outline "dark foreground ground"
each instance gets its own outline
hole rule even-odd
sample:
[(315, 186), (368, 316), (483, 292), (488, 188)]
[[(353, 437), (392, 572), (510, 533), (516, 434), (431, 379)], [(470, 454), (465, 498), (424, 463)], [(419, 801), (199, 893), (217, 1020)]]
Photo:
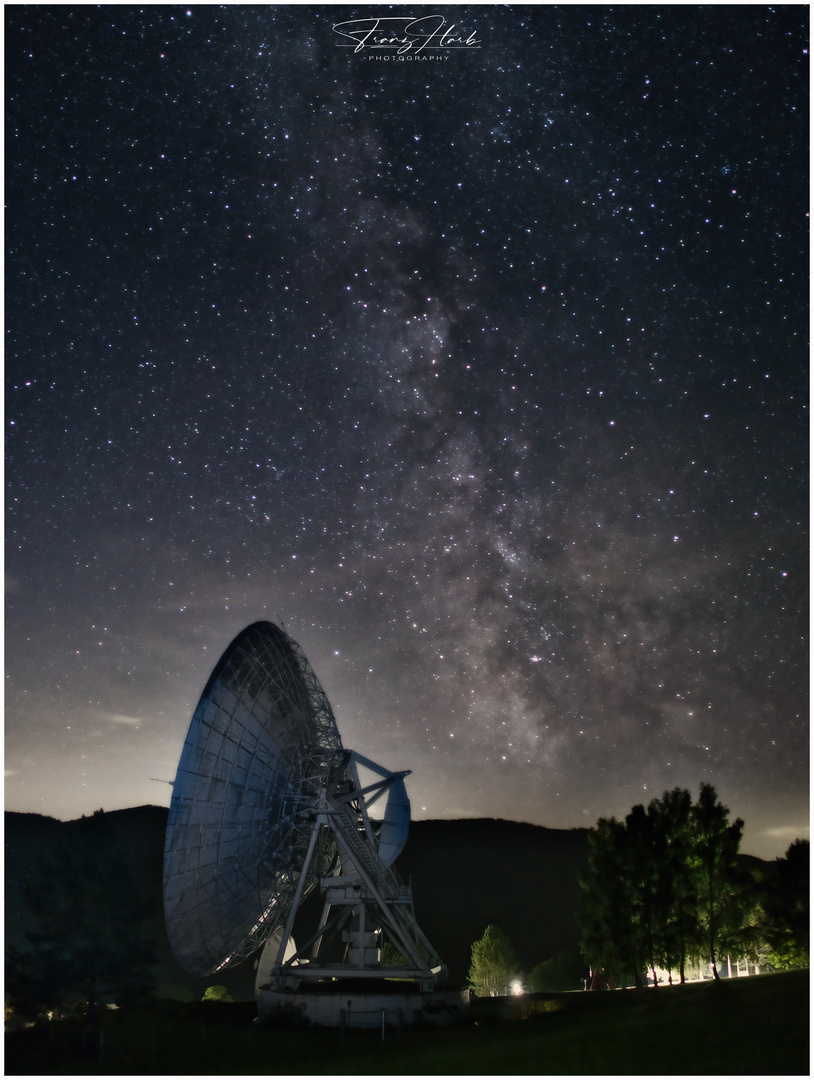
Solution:
[[(108, 1012), (102, 1017), (101, 1059), (83, 1054), (83, 1024), (72, 1021), (53, 1022), (7, 1034), (5, 1074), (196, 1074), (200, 1075), (371, 1074), (809, 1074), (809, 971), (795, 972), (653, 990), (540, 995), (527, 999), (476, 1001), (468, 1023), (443, 1030), (413, 1030), (378, 1032), (351, 1031), (343, 1041), (338, 1031), (265, 1029), (252, 1024), (253, 1006), (206, 1003), (190, 1006), (167, 1002), (138, 1012)], [(519, 1018), (501, 1018), (511, 1007)]]

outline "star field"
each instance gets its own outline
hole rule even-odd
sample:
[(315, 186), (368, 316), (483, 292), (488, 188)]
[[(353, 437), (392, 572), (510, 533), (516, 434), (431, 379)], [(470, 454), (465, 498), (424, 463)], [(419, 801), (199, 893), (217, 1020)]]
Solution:
[(497, 816), (557, 827), (584, 826), (672, 788), (709, 781), (746, 825), (744, 850), (772, 858), (808, 831), (807, 496), (807, 12), (804, 7), (464, 6), (437, 9), (482, 44), (431, 62), (377, 61), (336, 45), (335, 22), (414, 10), (307, 6), (6, 7), (7, 118), (6, 808), (66, 816), (169, 799), (172, 778), (191, 714), (213, 665), (236, 632), (260, 617), (282, 622), (303, 648), (331, 700), (345, 745), (396, 769), (409, 768), (414, 817)]

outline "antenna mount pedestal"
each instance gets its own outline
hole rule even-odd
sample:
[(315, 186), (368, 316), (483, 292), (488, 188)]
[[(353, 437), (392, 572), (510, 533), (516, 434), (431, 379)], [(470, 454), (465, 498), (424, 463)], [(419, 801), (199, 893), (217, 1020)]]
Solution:
[[(301, 898), (295, 898), (283, 938), (276, 943), (276, 958), (270, 973), (270, 989), (296, 991), (300, 986), (334, 978), (414, 980), (425, 993), (444, 983), (447, 969), (415, 921), (411, 891), (400, 879), (391, 864), (403, 846), (409, 824), (409, 807), (403, 785), (404, 773), (393, 773), (354, 752), (345, 751), (339, 768), (331, 770), (312, 828), (309, 850), (317, 850), (316, 831), (329, 829), (336, 841), (337, 859), (329, 874), (320, 879), (325, 904), (316, 934), (290, 956), (290, 933)], [(329, 942), (338, 938), (345, 946), (342, 962), (325, 963), (320, 959)], [(370, 819), (369, 807), (386, 793), (388, 797), (382, 823)], [(380, 778), (363, 786), (359, 779), (358, 764)], [(396, 955), (389, 962), (381, 960), (384, 943), (389, 943)]]

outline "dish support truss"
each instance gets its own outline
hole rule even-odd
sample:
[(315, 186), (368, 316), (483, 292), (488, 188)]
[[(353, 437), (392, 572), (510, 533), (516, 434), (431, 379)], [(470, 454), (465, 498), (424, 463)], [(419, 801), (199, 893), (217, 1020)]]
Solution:
[[(403, 779), (409, 772), (392, 773), (357, 753), (343, 750), (335, 757), (325, 785), (314, 805), (307, 852), (271, 972), (271, 990), (296, 991), (300, 984), (334, 978), (398, 978), (418, 981), (420, 991), (430, 991), (446, 981), (447, 969), (416, 922), (410, 885), (404, 885), (391, 863), (403, 846), (409, 823), (409, 805), (404, 794)], [(330, 872), (319, 878), (325, 902), (317, 930), (288, 960), (284, 957), (312, 862), (325, 847), (326, 831), (334, 836), (338, 858)], [(342, 963), (325, 963), (319, 958), (322, 947), (341, 932), (346, 952)], [(371, 822), (368, 809), (385, 794), (389, 795), (383, 823)], [(359, 780), (359, 764), (380, 778), (363, 787)], [(390, 942), (390, 962), (382, 962), (382, 948)]]

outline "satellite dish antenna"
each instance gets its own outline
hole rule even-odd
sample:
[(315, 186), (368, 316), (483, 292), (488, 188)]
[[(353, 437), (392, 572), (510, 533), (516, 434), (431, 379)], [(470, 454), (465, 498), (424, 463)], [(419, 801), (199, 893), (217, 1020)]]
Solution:
[[(258, 990), (287, 995), (341, 978), (413, 980), (422, 994), (445, 982), (446, 968), (416, 922), (410, 889), (392, 867), (408, 836), (410, 809), (402, 772), (394, 773), (342, 745), (330, 704), (300, 647), (281, 628), (259, 621), (244, 629), (226, 649), (206, 684), (190, 725), (173, 786), (164, 853), (164, 907), (170, 945), (181, 967), (191, 975), (206, 975), (239, 963), (267, 943), (258, 964)], [(290, 936), (301, 902), (319, 884), (325, 897), (317, 931), (297, 948)], [(324, 961), (325, 948), (340, 935), (345, 950), (341, 961)], [(382, 820), (371, 819), (368, 809), (384, 799)], [(391, 963), (381, 961), (384, 943), (392, 944)]]

